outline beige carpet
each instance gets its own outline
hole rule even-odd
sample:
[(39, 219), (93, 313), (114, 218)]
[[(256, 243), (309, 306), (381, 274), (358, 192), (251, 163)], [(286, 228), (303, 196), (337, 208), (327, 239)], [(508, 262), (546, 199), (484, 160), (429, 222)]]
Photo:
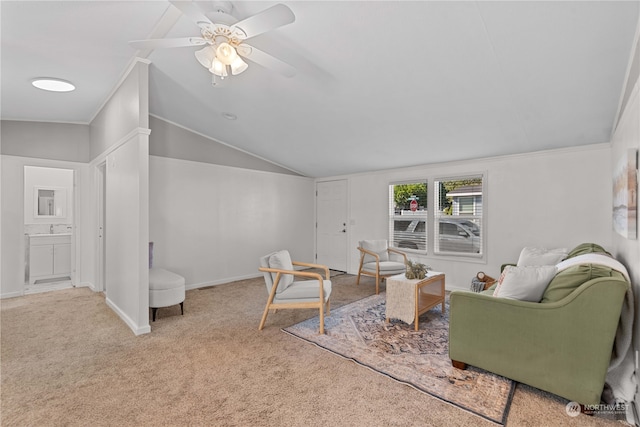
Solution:
[[(269, 315), (265, 329), (259, 332), (257, 328), (266, 300), (266, 292), (262, 279), (253, 279), (187, 292), (184, 316), (180, 316), (178, 307), (159, 310), (151, 334), (135, 337), (128, 328), (105, 304), (103, 295), (85, 288), (71, 289), (1, 300), (0, 421), (1, 426), (249, 426), (489, 426), (493, 423), (301, 341), (279, 330), (318, 314), (313, 310), (285, 310)], [(565, 415), (566, 400), (518, 384), (507, 421), (507, 426), (613, 426), (622, 424), (580, 414), (575, 419)], [(373, 294), (373, 281), (365, 279), (357, 288), (353, 276), (343, 275), (333, 278), (332, 306), (337, 307)]]

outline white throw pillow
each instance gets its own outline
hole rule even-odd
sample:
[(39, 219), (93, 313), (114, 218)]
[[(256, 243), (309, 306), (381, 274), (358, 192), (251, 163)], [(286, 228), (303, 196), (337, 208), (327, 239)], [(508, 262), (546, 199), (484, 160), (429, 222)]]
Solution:
[[(379, 256), (379, 262), (389, 261), (388, 252), (388, 242), (385, 240), (366, 240), (358, 242), (362, 248), (375, 253)], [(375, 262), (376, 260), (374, 257), (368, 254), (365, 254), (363, 263)]]
[(501, 282), (494, 292), (494, 296), (502, 298), (506, 298), (532, 302), (538, 302), (541, 300), (545, 290), (557, 272), (556, 266), (529, 266), (521, 267), (507, 266), (505, 268)]
[(529, 266), (556, 265), (566, 257), (568, 253), (568, 248), (563, 248), (551, 249), (531, 247), (524, 247), (521, 252), (516, 266)]
[(494, 289), (493, 296), (497, 297), (503, 281), (506, 274), (506, 271), (508, 267), (505, 267), (501, 273), (496, 286)]
[[(290, 256), (289, 252), (286, 250), (282, 250), (275, 253), (269, 257), (269, 267), (271, 268), (284, 270), (293, 271), (293, 265)], [(284, 291), (294, 280), (294, 276), (290, 274), (282, 274), (279, 281), (277, 291), (278, 293)], [(271, 273), (274, 283), (276, 279), (277, 273)]]

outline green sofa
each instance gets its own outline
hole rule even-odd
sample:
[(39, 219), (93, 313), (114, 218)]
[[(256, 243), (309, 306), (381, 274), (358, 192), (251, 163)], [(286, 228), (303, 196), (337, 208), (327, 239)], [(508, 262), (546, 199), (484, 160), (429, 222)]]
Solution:
[[(596, 404), (600, 402), (625, 295), (630, 285), (621, 272), (605, 266), (592, 264), (582, 264), (558, 272), (548, 285), (540, 303), (493, 297), (493, 287), (481, 293), (466, 291), (451, 291), (450, 298), (449, 354), (454, 366), (465, 369), (468, 364), (552, 393), (584, 405)], [(599, 245), (583, 244), (571, 251), (565, 259), (588, 253), (606, 253)]]

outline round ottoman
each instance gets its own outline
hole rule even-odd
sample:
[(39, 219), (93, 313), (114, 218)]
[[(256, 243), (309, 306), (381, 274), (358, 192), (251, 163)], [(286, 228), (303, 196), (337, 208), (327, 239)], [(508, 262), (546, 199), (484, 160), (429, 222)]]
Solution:
[(154, 268), (149, 269), (149, 305), (152, 310), (152, 317), (154, 322), (156, 318), (156, 313), (158, 308), (180, 304), (181, 308), (181, 314), (184, 315), (183, 307), (183, 303), (185, 299), (185, 279), (181, 276), (169, 271), (159, 268)]

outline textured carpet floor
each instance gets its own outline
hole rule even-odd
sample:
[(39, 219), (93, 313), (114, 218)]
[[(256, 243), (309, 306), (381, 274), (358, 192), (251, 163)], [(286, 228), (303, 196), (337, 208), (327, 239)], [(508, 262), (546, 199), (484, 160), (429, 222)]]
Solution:
[(318, 334), (319, 320), (317, 316), (287, 328), (284, 331), (372, 369), (497, 423), (503, 424), (506, 420), (515, 383), (503, 377), (471, 367), (467, 370), (453, 369), (448, 354), (448, 300), (444, 314), (439, 305), (421, 316), (419, 332), (412, 326), (396, 319), (386, 323), (386, 294), (371, 296), (336, 309), (325, 322), (326, 334)]
[[(258, 278), (187, 292), (184, 317), (180, 315), (179, 306), (159, 310), (150, 334), (136, 337), (105, 303), (103, 295), (85, 288), (71, 289), (0, 300), (0, 422), (2, 426), (316, 426), (490, 426), (495, 424), (327, 352), (284, 333), (280, 329), (317, 315), (316, 310), (282, 310), (269, 315), (264, 331), (257, 330), (266, 299), (264, 280)], [(507, 426), (611, 426), (620, 424), (584, 415), (571, 419), (565, 412), (566, 400), (518, 384), (507, 422)], [(363, 298), (374, 293), (373, 280), (365, 280), (357, 287), (353, 276), (344, 275), (333, 277), (332, 309)]]

